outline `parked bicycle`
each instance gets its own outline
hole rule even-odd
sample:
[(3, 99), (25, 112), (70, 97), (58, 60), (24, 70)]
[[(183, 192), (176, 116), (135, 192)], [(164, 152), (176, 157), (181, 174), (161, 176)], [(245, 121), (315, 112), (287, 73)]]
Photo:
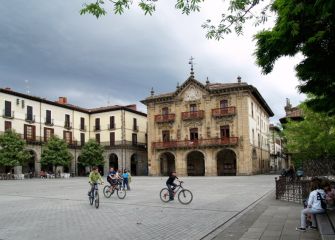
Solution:
[(98, 183), (94, 183), (93, 189), (90, 193), (89, 198), (90, 205), (93, 205), (94, 202), (95, 207), (98, 208), (99, 208), (99, 198)]
[[(190, 190), (186, 189), (182, 186), (183, 182), (184, 181), (180, 181), (178, 185), (173, 189), (173, 193), (175, 197), (178, 192), (178, 199), (180, 203), (185, 205), (191, 203), (191, 202), (193, 199), (193, 195), (191, 191)], [(163, 188), (160, 192), (160, 199), (164, 202), (168, 202), (170, 198), (169, 197), (169, 189), (167, 188)]]
[(124, 199), (126, 196), (126, 191), (123, 187), (122, 185), (123, 185), (122, 179), (121, 179), (119, 180), (118, 180), (116, 185), (114, 187), (111, 185), (106, 185), (103, 190), (103, 193), (106, 198), (109, 198), (114, 194), (115, 190), (119, 199)]

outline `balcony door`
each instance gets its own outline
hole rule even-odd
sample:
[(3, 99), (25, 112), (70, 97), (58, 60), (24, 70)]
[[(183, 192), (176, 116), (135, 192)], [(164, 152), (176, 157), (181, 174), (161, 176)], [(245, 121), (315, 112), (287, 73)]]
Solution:
[(33, 121), (33, 107), (31, 106), (27, 106), (27, 113), (26, 120), (31, 121)]
[(191, 128), (190, 131), (190, 140), (193, 141), (197, 141), (198, 139), (198, 128)]
[(220, 136), (222, 139), (225, 138), (229, 138), (230, 136), (230, 132), (229, 125), (223, 125), (225, 126), (221, 126), (220, 129)]
[(169, 114), (169, 110), (168, 107), (164, 107), (163, 109), (162, 107), (162, 115), (168, 115)]
[(163, 130), (162, 132), (162, 136), (163, 142), (169, 142), (170, 140), (170, 131), (168, 130)]
[(26, 125), (25, 123), (24, 128), (24, 139), (27, 140), (35, 141), (36, 135), (36, 127), (33, 125)]
[(11, 102), (9, 101), (5, 101), (5, 108), (4, 115), (7, 117), (11, 117), (12, 113)]
[(220, 108), (223, 109), (227, 107), (228, 107), (228, 100), (221, 100), (220, 103)]
[(197, 110), (197, 105), (195, 104), (190, 104), (190, 112), (196, 112)]

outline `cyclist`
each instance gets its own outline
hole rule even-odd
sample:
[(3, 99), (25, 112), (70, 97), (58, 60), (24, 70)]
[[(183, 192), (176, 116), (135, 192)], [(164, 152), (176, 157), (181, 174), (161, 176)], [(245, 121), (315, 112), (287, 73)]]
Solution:
[(169, 190), (169, 200), (172, 201), (174, 200), (174, 194), (173, 192), (176, 186), (178, 185), (173, 182), (177, 179), (178, 180), (179, 180), (177, 176), (176, 175), (176, 171), (172, 171), (169, 176), (169, 177), (166, 182), (166, 184)]
[(104, 182), (99, 172), (97, 167), (93, 167), (92, 170), (89, 175), (89, 180), (90, 188), (88, 194), (89, 197), (92, 192), (93, 192), (94, 188), (94, 184), (98, 183), (100, 181), (101, 184), (104, 184)]

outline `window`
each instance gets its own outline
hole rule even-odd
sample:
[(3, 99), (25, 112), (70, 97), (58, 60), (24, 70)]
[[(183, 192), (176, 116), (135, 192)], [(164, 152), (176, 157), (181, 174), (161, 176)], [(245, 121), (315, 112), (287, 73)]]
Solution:
[(72, 144), (72, 132), (68, 131), (63, 131), (63, 139), (64, 139), (66, 143), (71, 144)]
[(198, 139), (198, 128), (191, 128), (190, 131), (190, 140), (193, 141), (199, 140)]
[(100, 134), (96, 134), (95, 137), (96, 142), (100, 144)]
[(9, 121), (5, 121), (4, 126), (5, 131), (12, 129), (12, 123)]
[(51, 115), (51, 111), (50, 110), (46, 110), (46, 119), (45, 124), (47, 124), (51, 125), (52, 123)]
[(96, 118), (95, 121), (95, 131), (99, 131), (100, 129), (100, 118)]
[(162, 115), (168, 115), (169, 114), (169, 110), (168, 107), (164, 107), (163, 109), (162, 107)]
[(110, 146), (115, 146), (115, 132), (110, 132)]
[(35, 140), (36, 136), (36, 130), (35, 126), (31, 125), (29, 125), (25, 124), (24, 127), (24, 139), (27, 140)]
[(259, 148), (261, 144), (260, 141), (261, 143), (260, 134), (258, 134), (258, 135), (258, 146)]
[(31, 106), (27, 106), (26, 120), (29, 121), (33, 121), (33, 107)]
[(85, 143), (85, 133), (80, 133), (80, 143), (82, 147)]
[(254, 112), (253, 103), (251, 101), (251, 111), (252, 119), (254, 116)]
[(133, 145), (137, 145), (137, 135), (138, 134), (134, 133), (132, 135), (132, 143)]
[(5, 101), (5, 107), (4, 116), (7, 117), (12, 117), (12, 113), (11, 102), (9, 101)]
[(47, 142), (54, 134), (54, 129), (50, 128), (44, 128), (44, 141)]
[(80, 130), (85, 130), (85, 118), (81, 117), (80, 120)]
[(137, 119), (135, 118), (133, 118), (133, 130), (135, 130), (136, 132), (137, 128)]
[(228, 107), (228, 100), (221, 100), (220, 103), (220, 108), (222, 109)]
[(110, 116), (110, 125), (109, 129), (115, 129), (115, 117), (114, 116)]
[(197, 110), (197, 105), (195, 104), (190, 104), (190, 112), (196, 112)]
[(220, 134), (221, 138), (225, 138), (230, 137), (230, 132), (229, 125), (223, 125), (225, 126), (221, 126), (220, 129)]
[(170, 131), (168, 130), (163, 130), (162, 132), (162, 136), (163, 142), (169, 142), (170, 140)]
[(254, 132), (254, 129), (252, 129), (252, 142), (253, 146), (255, 142)]
[(23, 100), (21, 100), (21, 107), (24, 108), (25, 106), (25, 101)]
[(64, 127), (66, 128), (70, 128), (70, 115), (69, 114), (65, 114), (65, 122)]

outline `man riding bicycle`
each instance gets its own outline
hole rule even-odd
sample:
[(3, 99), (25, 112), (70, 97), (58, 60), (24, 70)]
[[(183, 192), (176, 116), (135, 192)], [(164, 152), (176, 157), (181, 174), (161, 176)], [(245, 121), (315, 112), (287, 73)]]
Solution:
[(98, 169), (97, 167), (93, 167), (92, 170), (89, 175), (89, 180), (90, 188), (88, 194), (89, 197), (90, 195), (94, 190), (94, 185), (98, 183), (100, 181), (101, 184), (104, 184), (104, 182), (99, 172), (98, 173)]
[(179, 180), (177, 176), (176, 177), (176, 172), (174, 171), (172, 171), (169, 176), (169, 177), (166, 182), (166, 184), (169, 190), (169, 200), (172, 201), (174, 200), (174, 194), (173, 192), (175, 188), (178, 185), (173, 182), (177, 179)]

